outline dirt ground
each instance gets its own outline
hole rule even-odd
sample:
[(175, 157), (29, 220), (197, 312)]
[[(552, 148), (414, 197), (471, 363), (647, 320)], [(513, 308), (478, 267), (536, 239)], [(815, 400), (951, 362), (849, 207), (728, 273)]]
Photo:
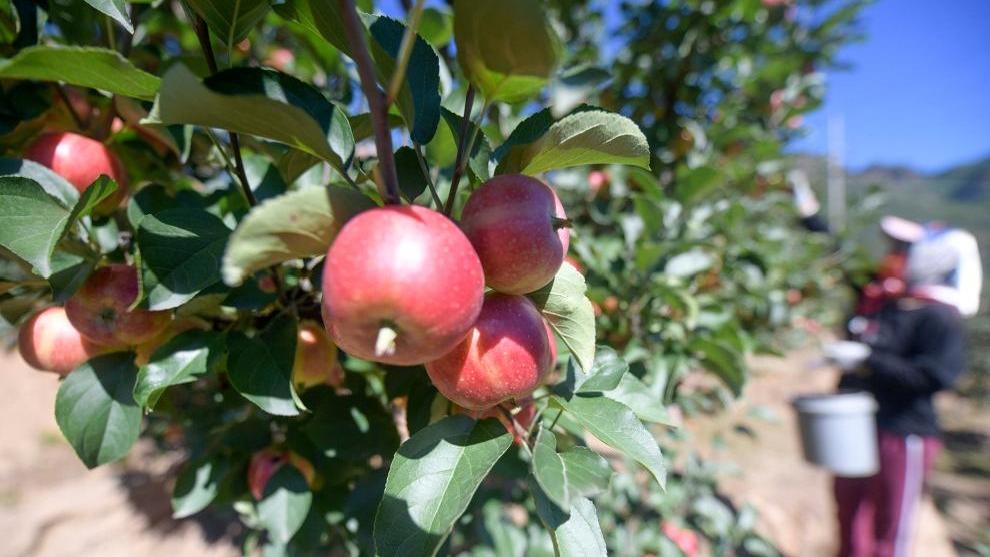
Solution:
[[(168, 494), (176, 463), (139, 445), (123, 463), (87, 472), (61, 437), (53, 418), (53, 404), (58, 382), (53, 376), (32, 372), (14, 355), (0, 354), (0, 502), (0, 557), (150, 556), (187, 557), (226, 557), (240, 554), (228, 525), (218, 519), (198, 518), (177, 521), (171, 520)], [(828, 390), (835, 382), (829, 371), (806, 369), (816, 356), (813, 352), (797, 352), (784, 359), (762, 359), (755, 362), (758, 372), (748, 388), (748, 400), (724, 416), (692, 426), (697, 435), (713, 435), (716, 430), (738, 432), (726, 435), (722, 448), (710, 454), (728, 463), (735, 462), (738, 473), (726, 479), (726, 490), (737, 501), (750, 501), (760, 510), (763, 532), (790, 556), (829, 556), (833, 550), (834, 531), (833, 510), (828, 495), (828, 476), (801, 462), (797, 435), (788, 402), (795, 394)], [(914, 557), (941, 557), (955, 555), (949, 534), (956, 540), (972, 538), (990, 519), (990, 479), (985, 475), (945, 473), (935, 477), (935, 495), (951, 520), (948, 529), (929, 498), (925, 501)], [(987, 411), (977, 414), (956, 403), (950, 403), (960, 430), (989, 439)], [(947, 468), (973, 467), (972, 463), (949, 462)]]

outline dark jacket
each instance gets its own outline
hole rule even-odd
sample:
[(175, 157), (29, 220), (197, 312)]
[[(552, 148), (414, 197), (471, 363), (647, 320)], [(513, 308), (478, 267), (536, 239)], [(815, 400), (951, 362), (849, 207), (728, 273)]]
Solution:
[(865, 376), (846, 375), (840, 384), (840, 389), (862, 388), (872, 393), (878, 402), (877, 422), (880, 428), (902, 435), (912, 434), (926, 436), (939, 435), (939, 427), (933, 404), (933, 395), (952, 386), (964, 368), (964, 335), (961, 317), (954, 308), (940, 303), (906, 298), (889, 301), (875, 317), (877, 325), (872, 333), (861, 339), (871, 346), (872, 352), (865, 364), (867, 372)]

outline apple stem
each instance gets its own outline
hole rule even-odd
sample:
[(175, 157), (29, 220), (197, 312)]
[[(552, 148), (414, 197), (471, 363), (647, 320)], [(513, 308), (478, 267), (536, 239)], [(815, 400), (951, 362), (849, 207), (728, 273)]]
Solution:
[(378, 357), (394, 355), (396, 348), (395, 342), (399, 333), (396, 330), (388, 326), (384, 326), (379, 329), (375, 344), (375, 355)]
[(570, 228), (573, 226), (573, 222), (567, 218), (563, 218), (552, 216), (551, 220), (555, 229), (566, 228)]

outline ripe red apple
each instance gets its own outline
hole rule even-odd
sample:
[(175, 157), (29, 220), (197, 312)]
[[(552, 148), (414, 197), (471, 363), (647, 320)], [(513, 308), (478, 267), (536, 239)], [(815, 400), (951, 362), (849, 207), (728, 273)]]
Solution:
[(249, 489), (253, 497), (257, 500), (261, 500), (266, 486), (271, 477), (287, 462), (296, 467), (304, 477), (311, 488), (316, 480), (315, 470), (311, 462), (297, 453), (278, 449), (274, 447), (269, 447), (252, 455), (248, 468), (247, 477)]
[(661, 529), (665, 536), (669, 538), (684, 554), (690, 557), (696, 556), (700, 547), (699, 540), (697, 533), (687, 528), (681, 528), (674, 523), (669, 521), (663, 521), (661, 525)]
[(491, 179), (471, 194), (462, 213), (462, 228), (477, 252), (483, 266), (487, 285), (500, 292), (511, 294), (525, 294), (539, 289), (551, 281), (562, 263), (569, 244), (569, 232), (564, 211), (559, 199), (550, 187), (534, 178), (522, 175), (502, 175)]
[(110, 346), (129, 346), (141, 344), (154, 338), (170, 324), (171, 316), (168, 311), (128, 310), (139, 294), (137, 270), (133, 267), (123, 264), (111, 264), (94, 271), (79, 289), (68, 301), (65, 306), (66, 313), (73, 326), (91, 341)]
[(465, 339), (452, 350), (439, 359), (426, 363), (426, 369), (433, 383), (444, 396), (467, 409), (476, 411), (490, 408), (506, 400), (522, 398), (533, 392), (540, 384), (552, 366), (553, 349), (548, 337), (548, 329), (540, 313), (530, 300), (522, 296), (493, 293), (488, 295), (476, 324)]
[(54, 372), (63, 377), (90, 358), (109, 350), (107, 347), (99, 345), (84, 338), (70, 323), (63, 308), (59, 307), (49, 307), (33, 315), (20, 329), (18, 337), (19, 352), (26, 363), (37, 370)]
[(602, 189), (607, 188), (611, 182), (610, 174), (604, 170), (593, 170), (588, 173), (587, 182), (588, 180), (589, 189), (593, 195), (599, 193)]
[(332, 342), (323, 327), (315, 321), (305, 320), (299, 324), (294, 364), (292, 374), (292, 381), (300, 390), (319, 385), (329, 385), (338, 389), (343, 383), (343, 370), (338, 361), (337, 349)]
[(48, 167), (71, 183), (80, 192), (84, 191), (103, 173), (116, 181), (119, 187), (116, 192), (99, 204), (94, 210), (94, 214), (105, 215), (112, 213), (127, 195), (127, 177), (123, 166), (117, 156), (102, 143), (93, 139), (70, 132), (44, 134), (30, 145), (24, 153), (24, 157)]
[(483, 300), (484, 278), (481, 264), (469, 241), (455, 224), (440, 213), (418, 206), (387, 206), (366, 211), (349, 220), (343, 227), (327, 252), (323, 281), (323, 314), (327, 329), (335, 344), (349, 354), (365, 359), (396, 365), (413, 365), (436, 359), (448, 352), (463, 339), (478, 317)]

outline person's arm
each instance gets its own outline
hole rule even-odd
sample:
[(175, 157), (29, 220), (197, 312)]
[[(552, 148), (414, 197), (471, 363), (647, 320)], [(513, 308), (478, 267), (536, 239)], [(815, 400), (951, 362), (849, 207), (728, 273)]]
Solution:
[(902, 357), (879, 348), (874, 348), (866, 362), (866, 366), (870, 371), (869, 379), (875, 390), (893, 389), (903, 391), (931, 393), (951, 387), (964, 368), (964, 337), (961, 323), (957, 316), (947, 310), (934, 312), (919, 324), (918, 330), (912, 332), (914, 340), (918, 345), (914, 355), (908, 358)]

